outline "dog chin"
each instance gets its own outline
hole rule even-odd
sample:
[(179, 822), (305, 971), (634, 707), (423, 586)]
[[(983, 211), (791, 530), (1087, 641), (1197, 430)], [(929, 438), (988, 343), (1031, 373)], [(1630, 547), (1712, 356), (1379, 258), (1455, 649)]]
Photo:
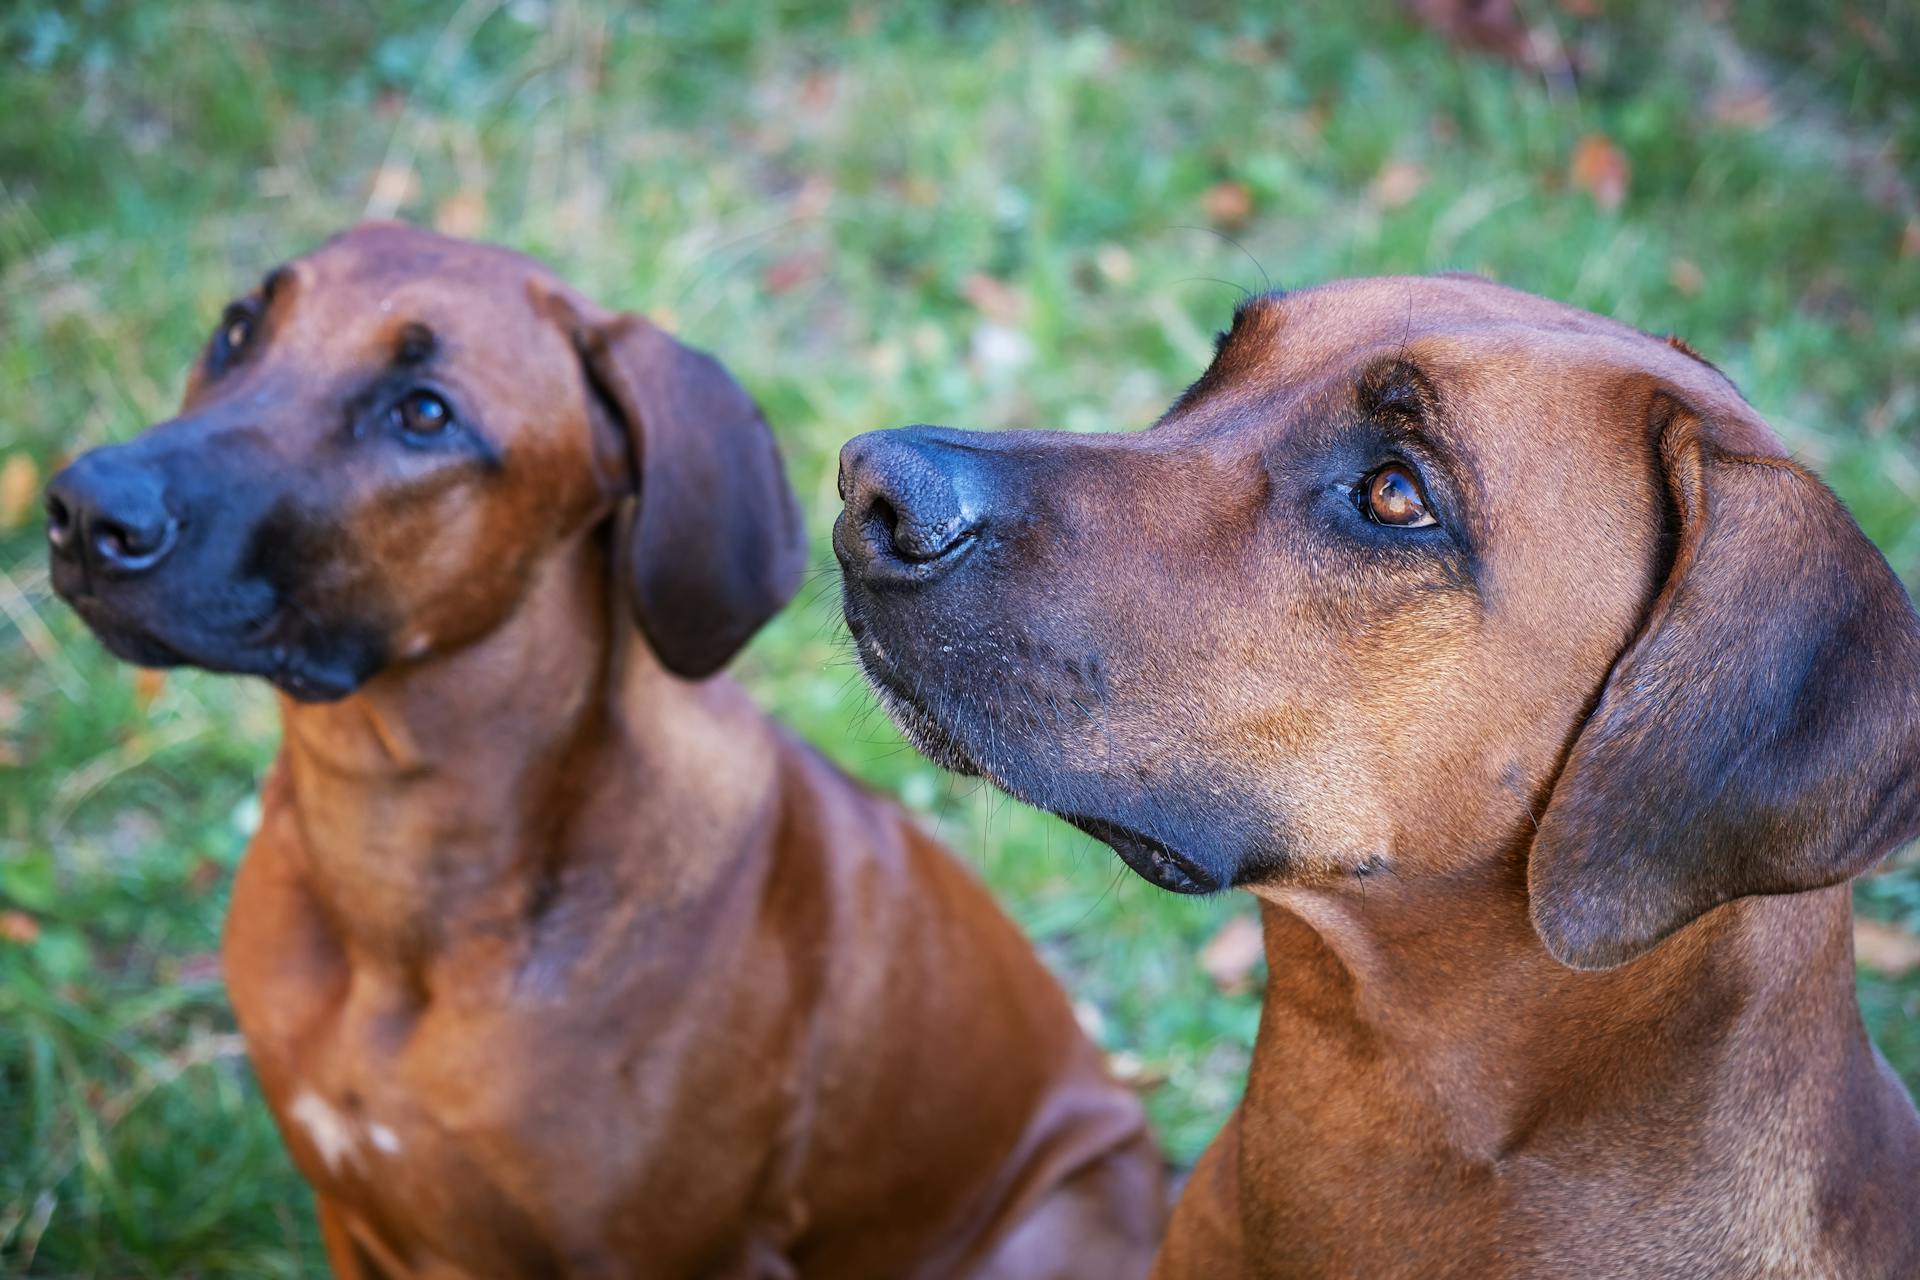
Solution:
[(116, 657), (142, 667), (161, 668), (188, 666), (218, 674), (262, 677), (293, 700), (308, 703), (337, 701), (353, 693), (379, 670), (378, 647), (360, 638), (323, 650), (311, 645), (277, 641), (253, 641), (208, 634), (180, 633), (119, 618), (86, 600), (74, 603), (103, 645)]
[(892, 683), (863, 653), (862, 663), (868, 682), (889, 718), (909, 744), (936, 765), (966, 777), (983, 777), (984, 771), (932, 716)]

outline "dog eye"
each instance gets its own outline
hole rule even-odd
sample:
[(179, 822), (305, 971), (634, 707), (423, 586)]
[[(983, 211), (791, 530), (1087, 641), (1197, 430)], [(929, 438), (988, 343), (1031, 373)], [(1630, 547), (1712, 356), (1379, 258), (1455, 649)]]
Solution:
[(1437, 523), (1429, 509), (1415, 472), (1408, 466), (1396, 463), (1382, 467), (1370, 474), (1356, 491), (1363, 513), (1375, 523), (1396, 527), (1411, 528), (1428, 526)]
[(395, 425), (409, 434), (416, 436), (434, 436), (444, 431), (452, 421), (452, 412), (443, 398), (434, 392), (416, 389), (403, 397), (393, 408), (392, 414)]
[(244, 354), (255, 334), (256, 316), (244, 303), (236, 303), (228, 308), (222, 317), (213, 343), (212, 364), (215, 373), (221, 372), (232, 362)]

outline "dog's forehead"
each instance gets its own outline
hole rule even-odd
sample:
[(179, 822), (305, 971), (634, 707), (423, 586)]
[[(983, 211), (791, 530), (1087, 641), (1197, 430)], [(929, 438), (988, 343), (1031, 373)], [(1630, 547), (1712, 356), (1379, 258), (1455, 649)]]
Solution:
[(363, 223), (335, 236), (301, 260), (332, 281), (367, 286), (424, 279), (440, 279), (452, 287), (487, 284), (509, 279), (552, 275), (544, 265), (525, 255), (499, 246), (457, 239), (398, 222)]
[(1699, 412), (1724, 421), (1734, 447), (1755, 452), (1781, 453), (1779, 442), (1724, 374), (1683, 343), (1650, 334), (1618, 321), (1473, 276), (1355, 278), (1251, 299), (1240, 309), (1209, 378), (1230, 395), (1245, 396), (1355, 385), (1367, 371), (1390, 361), (1406, 361), (1435, 380), (1442, 397), (1470, 409), (1479, 396), (1550, 412), (1555, 406), (1586, 407), (1602, 396), (1645, 393), (1658, 386), (1682, 397)]
[(1335, 281), (1305, 289), (1255, 298), (1241, 309), (1229, 347), (1253, 346), (1252, 356), (1293, 369), (1350, 367), (1383, 354), (1445, 349), (1502, 351), (1519, 364), (1564, 362), (1564, 351), (1580, 345), (1616, 363), (1663, 363), (1673, 352), (1665, 343), (1625, 324), (1567, 305), (1470, 276), (1360, 278)]
[(404, 327), (420, 326), (431, 332), (446, 351), (484, 354), (503, 344), (524, 355), (547, 337), (559, 341), (559, 333), (533, 303), (533, 287), (561, 288), (557, 276), (536, 260), (500, 247), (454, 239), (400, 224), (378, 223), (359, 226), (334, 238), (281, 270), (299, 278), (294, 309), (296, 325), (347, 344), (391, 345)]

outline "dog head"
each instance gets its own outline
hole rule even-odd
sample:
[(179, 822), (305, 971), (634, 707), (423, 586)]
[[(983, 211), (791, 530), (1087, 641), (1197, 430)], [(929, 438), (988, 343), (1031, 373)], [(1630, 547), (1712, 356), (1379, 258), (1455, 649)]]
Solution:
[(47, 496), (53, 583), (116, 655), (147, 665), (183, 664), (266, 677), (298, 700), (342, 698), (379, 672), (472, 644), (511, 615), (541, 561), (638, 493), (629, 551), (635, 617), (667, 668), (693, 678), (715, 671), (793, 592), (804, 560), (802, 526), (769, 432), (755, 404), (713, 359), (683, 346), (641, 318), (602, 312), (524, 256), (388, 223), (359, 227), (275, 271), (226, 310), (191, 374), (182, 412), (130, 442), (89, 451), (52, 479)]
[(1154, 884), (1192, 893), (1236, 885), (1352, 887), (1379, 877), (1457, 881), (1524, 861), (1535, 923), (1548, 948), (1566, 964), (1599, 968), (1629, 960), (1719, 902), (1827, 885), (1859, 872), (1920, 826), (1920, 626), (1898, 581), (1832, 494), (1796, 465), (1724, 377), (1685, 348), (1598, 317), (1470, 278), (1359, 280), (1253, 299), (1240, 309), (1210, 368), (1151, 430), (1134, 434), (968, 433), (932, 428), (870, 433), (845, 447), (835, 547), (846, 571), (846, 613), (865, 668), (902, 729), (937, 761), (977, 774), (1093, 833)]

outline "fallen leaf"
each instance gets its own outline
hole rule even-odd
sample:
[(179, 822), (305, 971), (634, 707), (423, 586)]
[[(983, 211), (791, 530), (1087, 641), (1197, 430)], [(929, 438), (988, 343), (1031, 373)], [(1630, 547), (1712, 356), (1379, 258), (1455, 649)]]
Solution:
[(1574, 151), (1569, 176), (1573, 185), (1586, 192), (1603, 211), (1611, 212), (1619, 208), (1627, 193), (1630, 180), (1630, 164), (1624, 152), (1604, 134), (1591, 133), (1581, 139)]
[(789, 214), (796, 219), (816, 218), (825, 214), (832, 203), (835, 187), (824, 175), (814, 174), (805, 178), (795, 190), (789, 202)]
[(405, 206), (417, 196), (420, 186), (419, 178), (410, 167), (396, 166), (383, 166), (375, 172), (368, 199), (369, 208), (389, 215)]
[(1382, 166), (1369, 185), (1369, 196), (1380, 208), (1388, 210), (1399, 208), (1413, 199), (1425, 185), (1428, 174), (1423, 167), (1412, 162), (1393, 160)]
[(149, 709), (165, 686), (167, 676), (165, 671), (151, 668), (141, 668), (136, 670), (134, 677), (134, 693), (136, 704), (143, 712)]
[(975, 273), (964, 282), (962, 291), (967, 300), (988, 319), (1003, 326), (1017, 326), (1024, 315), (1026, 304), (1024, 296), (1015, 287), (988, 275)]
[(1865, 15), (1857, 12), (1848, 12), (1845, 20), (1848, 27), (1881, 58), (1891, 60), (1899, 56), (1899, 44), (1882, 25), (1877, 24)]
[(1110, 283), (1123, 286), (1132, 283), (1136, 275), (1134, 260), (1125, 248), (1117, 244), (1108, 243), (1103, 245), (1096, 251), (1095, 262), (1100, 274)]
[(1229, 43), (1226, 52), (1229, 59), (1244, 66), (1260, 66), (1272, 61), (1267, 47), (1262, 41), (1244, 35), (1234, 37)]
[(9, 455), (0, 467), (0, 530), (17, 528), (35, 507), (39, 491), (39, 471), (32, 458), (21, 451)]
[(1416, 19), (1456, 46), (1474, 51), (1494, 54), (1512, 61), (1527, 64), (1532, 53), (1531, 36), (1514, 0), (1407, 0)]
[(212, 984), (220, 982), (222, 978), (221, 958), (218, 952), (203, 952), (186, 956), (179, 960), (175, 967), (175, 977), (178, 982), (198, 984)]
[(1755, 129), (1762, 128), (1774, 122), (1776, 111), (1772, 97), (1764, 86), (1756, 83), (1730, 85), (1715, 92), (1709, 101), (1708, 108), (1711, 118), (1719, 124), (1740, 128)]
[(1244, 225), (1252, 216), (1254, 205), (1251, 190), (1242, 182), (1229, 180), (1216, 183), (1207, 189), (1202, 198), (1205, 215), (1214, 223), (1230, 229)]
[(819, 277), (825, 269), (826, 259), (824, 254), (815, 249), (790, 255), (769, 265), (763, 273), (763, 286), (769, 294), (777, 296), (791, 291)]
[(26, 945), (33, 943), (39, 937), (40, 929), (38, 921), (31, 915), (19, 910), (0, 911), (0, 938), (10, 942)]
[(798, 88), (795, 101), (800, 109), (811, 114), (818, 114), (832, 106), (838, 94), (839, 76), (831, 70), (816, 70), (804, 76)]
[(220, 883), (225, 873), (225, 867), (214, 858), (202, 856), (196, 860), (188, 876), (188, 884), (195, 897), (202, 896)]
[(1165, 1084), (1170, 1076), (1163, 1066), (1149, 1063), (1137, 1053), (1129, 1050), (1118, 1050), (1106, 1056), (1109, 1073), (1116, 1082), (1137, 1093), (1148, 1093)]
[(909, 204), (923, 208), (931, 208), (939, 202), (941, 195), (941, 188), (935, 181), (922, 175), (909, 174), (895, 185), (900, 198)]
[(1698, 294), (1705, 283), (1704, 274), (1699, 266), (1688, 258), (1676, 258), (1671, 261), (1668, 279), (1671, 286), (1678, 292), (1687, 297), (1692, 297)]
[(1856, 918), (1854, 926), (1854, 942), (1856, 958), (1859, 964), (1887, 977), (1900, 977), (1920, 968), (1920, 937), (1893, 924), (1866, 918)]
[(1262, 931), (1257, 920), (1250, 915), (1237, 915), (1226, 921), (1202, 948), (1199, 958), (1201, 966), (1219, 991), (1225, 994), (1241, 994), (1251, 989), (1254, 971), (1264, 955)]
[(436, 230), (446, 235), (463, 238), (475, 238), (485, 230), (487, 218), (487, 204), (483, 192), (468, 189), (456, 192), (439, 203), (433, 214), (433, 224)]

